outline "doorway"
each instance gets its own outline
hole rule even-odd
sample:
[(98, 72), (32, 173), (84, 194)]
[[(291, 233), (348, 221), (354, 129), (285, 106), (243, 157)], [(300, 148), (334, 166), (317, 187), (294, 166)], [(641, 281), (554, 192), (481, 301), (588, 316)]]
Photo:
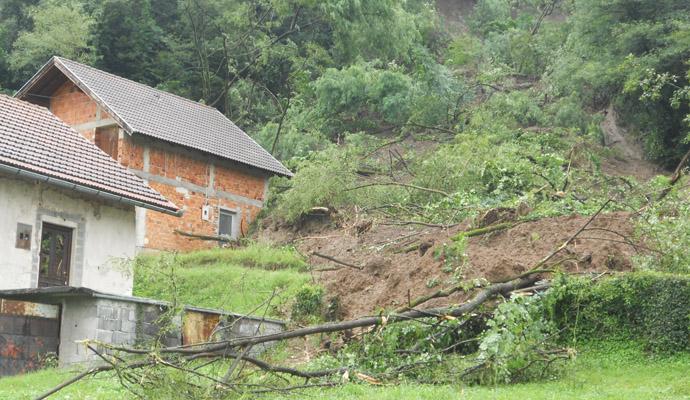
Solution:
[(42, 229), (40, 247), (39, 272), (38, 287), (63, 286), (67, 286), (69, 282), (69, 276), (71, 261), (72, 237), (73, 229), (43, 222)]

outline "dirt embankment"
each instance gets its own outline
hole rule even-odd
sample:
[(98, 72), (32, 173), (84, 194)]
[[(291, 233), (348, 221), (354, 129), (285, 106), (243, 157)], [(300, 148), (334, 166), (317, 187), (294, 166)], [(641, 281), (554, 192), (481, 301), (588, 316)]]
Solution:
[(664, 173), (663, 169), (645, 159), (642, 144), (625, 129), (620, 123), (618, 114), (611, 105), (604, 112), (604, 119), (601, 124), (604, 141), (604, 145), (609, 148), (614, 150), (615, 156), (604, 160), (602, 164), (602, 171), (608, 175), (617, 176), (632, 176), (641, 182), (645, 182), (657, 175)]
[[(392, 308), (405, 305), (409, 299), (436, 291), (451, 284), (453, 275), (440, 255), (443, 245), (451, 242), (450, 238), (470, 226), (466, 224), (449, 229), (414, 226), (395, 226), (379, 225), (375, 222), (368, 228), (361, 222), (342, 227), (331, 227), (325, 223), (308, 224), (298, 232), (291, 232), (281, 229), (266, 229), (261, 235), (274, 242), (293, 243), (301, 253), (311, 255), (309, 262), (317, 268), (340, 268), (336, 270), (314, 272), (315, 280), (326, 287), (329, 298), (337, 297), (340, 308), (340, 318), (349, 318), (376, 313), (383, 308)], [(492, 282), (520, 274), (551, 253), (586, 223), (589, 217), (567, 216), (522, 223), (512, 228), (469, 239), (466, 248), (466, 260), (460, 272), (465, 279), (484, 278)], [(563, 267), (570, 272), (582, 272), (620, 270), (629, 270), (635, 248), (626, 242), (633, 234), (634, 224), (629, 213), (618, 212), (599, 216), (581, 235), (559, 254)], [(363, 268), (359, 270), (343, 266), (310, 254), (315, 251)], [(427, 304), (434, 305), (463, 301), (463, 294), (457, 294), (450, 298)]]

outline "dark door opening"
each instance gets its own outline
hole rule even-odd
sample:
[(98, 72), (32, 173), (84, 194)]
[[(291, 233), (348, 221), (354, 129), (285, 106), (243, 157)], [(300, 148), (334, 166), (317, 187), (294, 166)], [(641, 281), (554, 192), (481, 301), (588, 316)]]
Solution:
[(38, 287), (61, 286), (67, 286), (69, 281), (69, 276), (71, 256), (72, 234), (72, 229), (47, 223), (43, 223), (40, 247), (39, 272)]

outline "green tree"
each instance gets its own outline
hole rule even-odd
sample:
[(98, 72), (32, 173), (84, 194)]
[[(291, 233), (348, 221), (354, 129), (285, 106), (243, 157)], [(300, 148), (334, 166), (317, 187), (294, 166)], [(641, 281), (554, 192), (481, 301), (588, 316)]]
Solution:
[[(158, 25), (153, 15), (151, 2), (147, 0), (111, 0), (104, 3), (97, 27), (97, 49), (100, 56), (99, 66), (104, 69), (133, 80), (155, 86), (166, 79), (172, 79), (172, 73), (179, 71), (171, 67), (162, 54), (169, 51), (166, 41), (165, 33)], [(168, 5), (166, 8), (176, 9)]]
[(95, 60), (95, 52), (92, 44), (94, 19), (83, 11), (81, 5), (76, 1), (70, 1), (44, 0), (36, 6), (29, 7), (27, 11), (29, 17), (33, 23), (34, 28), (20, 32), (13, 44), (12, 52), (9, 57), (10, 68), (17, 73), (19, 77), (27, 79), (44, 63), (53, 55), (58, 55), (84, 62), (91, 63)]
[(690, 56), (690, 3), (683, 0), (575, 0), (573, 5), (570, 23), (572, 28), (563, 48), (552, 64), (549, 81), (556, 90), (555, 95), (576, 93), (586, 106), (598, 109), (614, 104), (628, 124), (639, 132), (650, 156), (672, 166), (685, 151), (687, 147), (683, 142), (687, 134), (687, 126), (682, 122), (688, 112), (687, 103), (680, 104), (672, 99), (676, 90), (670, 85), (664, 85), (653, 98), (644, 96), (644, 85), (650, 75), (649, 70), (660, 76), (674, 76), (678, 79), (672, 84), (681, 88), (687, 85), (688, 60)]

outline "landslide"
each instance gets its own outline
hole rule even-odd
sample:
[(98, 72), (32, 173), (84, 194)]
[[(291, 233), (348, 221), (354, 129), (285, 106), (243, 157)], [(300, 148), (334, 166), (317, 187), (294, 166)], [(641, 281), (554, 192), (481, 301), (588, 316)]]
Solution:
[[(465, 247), (466, 256), (450, 267), (443, 248), (454, 243), (452, 238), (462, 231), (469, 229), (473, 221), (468, 221), (448, 229), (420, 225), (399, 226), (385, 225), (384, 221), (369, 220), (335, 221), (322, 217), (312, 219), (296, 230), (269, 224), (260, 234), (261, 238), (275, 243), (290, 244), (309, 258), (315, 281), (326, 288), (328, 302), (338, 305), (338, 319), (375, 314), (381, 310), (404, 306), (411, 299), (434, 292), (462, 280), (470, 282), (476, 279), (497, 281), (520, 274), (551, 253), (588, 222), (589, 216), (572, 215), (522, 222), (511, 228), (469, 238)], [(634, 232), (634, 215), (627, 212), (615, 212), (600, 215), (569, 245), (559, 255), (559, 268), (570, 273), (606, 273), (631, 270), (631, 258), (640, 249), (632, 239)], [(462, 301), (465, 297), (461, 292), (448, 298), (429, 302), (430, 306)], [(314, 251), (355, 266), (361, 266), (361, 270), (339, 264), (315, 255)]]

